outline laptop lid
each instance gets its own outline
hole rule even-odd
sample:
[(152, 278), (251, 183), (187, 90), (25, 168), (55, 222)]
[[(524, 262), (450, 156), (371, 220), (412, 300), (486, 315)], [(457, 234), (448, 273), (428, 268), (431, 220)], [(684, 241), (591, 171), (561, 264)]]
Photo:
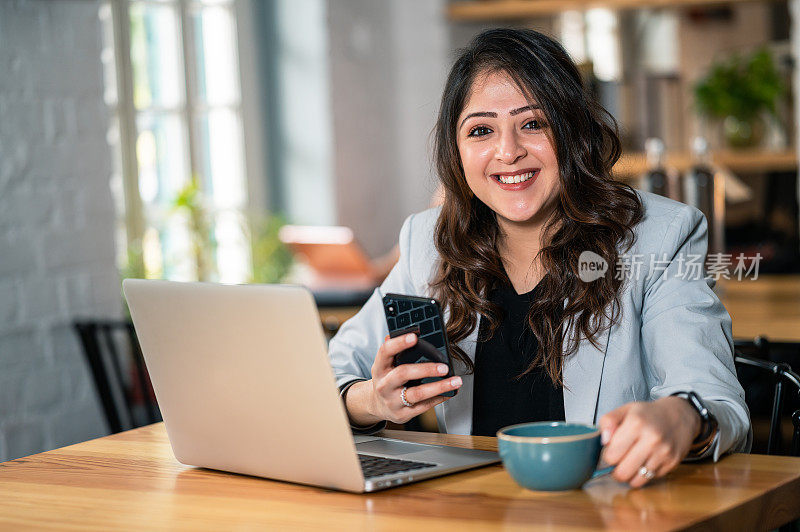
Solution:
[(123, 289), (176, 459), (185, 464), (357, 492), (364, 491), (364, 482), (349, 425), (328, 360), (326, 343), (312, 295), (303, 287), (279, 285), (228, 285), (125, 279)]

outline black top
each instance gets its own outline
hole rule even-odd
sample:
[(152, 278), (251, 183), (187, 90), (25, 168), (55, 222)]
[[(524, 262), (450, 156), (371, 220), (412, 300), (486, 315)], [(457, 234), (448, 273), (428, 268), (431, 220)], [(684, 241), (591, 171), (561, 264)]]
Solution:
[[(478, 342), (476, 353), (473, 400), (473, 435), (495, 436), (500, 428), (519, 423), (539, 421), (563, 421), (565, 417), (562, 387), (554, 385), (543, 367), (538, 367), (521, 378), (516, 379), (528, 366), (539, 346), (538, 341), (527, 323), (528, 307), (540, 291), (541, 281), (533, 290), (525, 294), (517, 294), (510, 283), (490, 291), (490, 300), (500, 306), (505, 312), (501, 322), (490, 339)], [(479, 338), (485, 338), (488, 333), (488, 320), (480, 319)]]

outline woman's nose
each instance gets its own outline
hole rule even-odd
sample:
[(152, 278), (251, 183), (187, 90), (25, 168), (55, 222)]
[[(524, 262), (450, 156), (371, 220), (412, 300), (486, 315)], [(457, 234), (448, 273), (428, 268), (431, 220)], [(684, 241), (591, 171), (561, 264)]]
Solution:
[(524, 147), (520, 142), (515, 132), (507, 132), (499, 135), (496, 150), (496, 159), (506, 164), (513, 164), (518, 160), (525, 157), (527, 153)]

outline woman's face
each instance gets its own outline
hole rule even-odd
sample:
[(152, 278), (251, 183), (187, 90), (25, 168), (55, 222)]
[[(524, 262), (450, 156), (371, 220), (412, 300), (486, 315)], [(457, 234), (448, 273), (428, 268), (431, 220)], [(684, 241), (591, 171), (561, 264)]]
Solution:
[(465, 106), (458, 120), (457, 144), (467, 183), (474, 194), (498, 215), (498, 222), (504, 225), (509, 224), (543, 223), (557, 198), (559, 189), (559, 174), (556, 155), (549, 133), (549, 127), (541, 110), (532, 106), (505, 72), (491, 72), (477, 77)]

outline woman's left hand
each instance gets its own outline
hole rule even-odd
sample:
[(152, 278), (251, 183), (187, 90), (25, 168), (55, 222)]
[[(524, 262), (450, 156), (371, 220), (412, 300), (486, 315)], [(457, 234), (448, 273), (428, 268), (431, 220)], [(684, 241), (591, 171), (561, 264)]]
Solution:
[(616, 465), (612, 475), (617, 481), (626, 482), (637, 489), (651, 480), (643, 472), (642, 467), (653, 474), (652, 478), (662, 477), (675, 468), (687, 455), (693, 441), (699, 433), (701, 422), (700, 416), (685, 399), (669, 396), (650, 402), (634, 402), (626, 404), (602, 416), (599, 422), (603, 442), (606, 446), (603, 452), (603, 460), (610, 465)]

